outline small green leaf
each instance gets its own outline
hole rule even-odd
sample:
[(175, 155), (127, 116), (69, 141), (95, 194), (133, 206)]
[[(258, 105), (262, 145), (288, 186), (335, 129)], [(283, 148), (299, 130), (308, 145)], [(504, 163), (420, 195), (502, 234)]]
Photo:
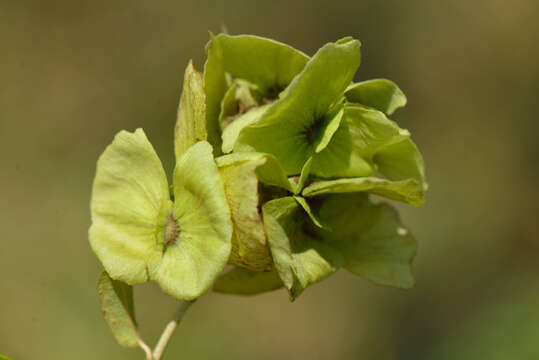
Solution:
[(299, 178), (298, 176), (290, 178), (289, 180), (291, 183), (294, 190), (294, 195), (299, 195), (309, 180), (312, 163), (312, 157), (310, 157), (306, 162), (303, 167), (302, 169)]
[(133, 292), (132, 287), (120, 281), (112, 280), (104, 270), (98, 280), (98, 292), (100, 299), (103, 313), (106, 321), (114, 336), (119, 344), (126, 347), (134, 347), (138, 345), (138, 337), (136, 329), (136, 324), (133, 299)]
[(174, 143), (175, 149), (175, 154), (177, 159), (191, 146), (197, 142), (207, 139), (207, 135), (205, 123), (206, 110), (203, 78), (202, 74), (196, 71), (191, 60), (185, 71), (183, 89), (180, 101), (175, 129), (175, 139)]
[(4, 356), (0, 354), (0, 360), (12, 360), (6, 356)]
[(332, 137), (327, 147), (320, 152), (313, 155), (313, 163), (311, 169), (312, 174), (322, 178), (359, 177), (372, 175), (377, 170), (372, 157), (385, 147), (409, 137), (409, 132), (399, 128), (397, 124), (387, 118), (382, 112), (356, 104), (347, 104), (344, 109), (344, 113), (339, 127)]
[(230, 153), (233, 149), (237, 139), (242, 129), (260, 120), (260, 119), (269, 107), (269, 105), (264, 105), (257, 107), (253, 108), (238, 117), (224, 129), (222, 136), (223, 141), (222, 148), (223, 153)]
[(321, 127), (317, 133), (317, 138), (314, 143), (314, 149), (315, 153), (318, 153), (325, 149), (333, 136), (337, 130), (340, 124), (344, 111), (343, 106), (338, 106), (335, 111), (327, 115), (327, 121), (326, 121), (320, 125)]
[(320, 228), (327, 228), (327, 227), (323, 225), (317, 215), (311, 208), (309, 204), (306, 200), (306, 199), (300, 196), (294, 196), (294, 197), (298, 203), (305, 211), (311, 220), (313, 224)]
[(188, 149), (177, 162), (174, 174), (174, 190), (175, 200), (172, 213), (165, 228), (165, 234), (170, 224), (175, 228), (172, 232), (175, 236), (161, 243), (162, 251), (162, 259), (153, 258), (149, 267), (152, 278), (156, 280), (164, 291), (179, 299), (189, 301), (198, 297), (208, 289), (226, 264), (230, 253), (231, 245), (232, 227), (229, 210), (222, 181), (212, 155), (212, 149), (209, 143), (203, 141), (197, 143)]
[(221, 103), (221, 111), (219, 117), (219, 121), (221, 130), (224, 130), (225, 128), (236, 120), (242, 115), (251, 109), (258, 106), (259, 104), (252, 85), (244, 81), (236, 79), (225, 94)]
[(312, 227), (309, 219), (293, 197), (285, 197), (270, 201), (263, 205), (263, 212), (264, 224), (274, 262), (275, 267), (282, 281), (289, 292), (289, 296), (292, 301), (308, 286), (323, 279), (336, 271), (342, 262), (342, 255), (317, 236)]
[[(279, 99), (270, 105), (258, 121), (242, 129), (237, 140), (234, 145), (234, 151), (239, 152), (257, 151), (272, 154), (279, 160), (288, 175), (297, 175), (316, 148), (321, 149), (326, 141), (330, 138), (338, 122), (331, 110), (342, 101), (344, 91), (351, 81), (360, 63), (360, 43), (356, 40), (348, 40), (344, 42), (327, 44), (319, 50), (287, 88)], [(332, 122), (330, 126), (325, 123)]]
[(251, 271), (243, 268), (235, 267), (217, 279), (213, 289), (216, 292), (228, 294), (245, 295), (254, 295), (279, 289), (283, 287), (283, 284), (275, 269), (264, 272)]
[(320, 209), (319, 215), (322, 222), (329, 225), (332, 231), (325, 231), (321, 229), (316, 232), (325, 239), (339, 249), (344, 257), (344, 267), (353, 273), (364, 277), (378, 284), (393, 286), (403, 288), (409, 288), (413, 286), (414, 282), (411, 270), (411, 263), (416, 253), (416, 242), (408, 230), (401, 224), (396, 211), (387, 204), (374, 204), (363, 194), (328, 195)]
[(374, 157), (374, 161), (378, 166), (379, 172), (388, 178), (395, 181), (409, 179), (414, 179), (420, 183), (426, 192), (428, 185), (425, 176), (424, 162), (421, 154), (416, 146), (411, 139), (404, 139), (401, 141), (390, 145), (380, 150)]
[(349, 102), (358, 103), (366, 106), (371, 107), (390, 115), (397, 109), (405, 106), (407, 101), (406, 97), (399, 87), (392, 81), (385, 79), (374, 79), (350, 85), (346, 90), (345, 94), (346, 98)]
[(317, 181), (312, 183), (302, 191), (303, 196), (309, 197), (327, 194), (361, 192), (368, 192), (391, 199), (400, 201), (419, 206), (424, 204), (424, 193), (422, 185), (414, 179), (410, 179), (399, 181), (389, 181), (384, 179), (373, 177), (364, 177), (360, 178), (352, 178), (323, 181)]
[(91, 204), (92, 225), (89, 230), (89, 240), (92, 248), (110, 276), (114, 279), (123, 281), (131, 285), (148, 281), (147, 260), (154, 255), (157, 238), (157, 230), (165, 221), (171, 206), (169, 190), (165, 173), (157, 154), (141, 129), (137, 129), (134, 133), (120, 131), (98, 160), (96, 174), (93, 185)]

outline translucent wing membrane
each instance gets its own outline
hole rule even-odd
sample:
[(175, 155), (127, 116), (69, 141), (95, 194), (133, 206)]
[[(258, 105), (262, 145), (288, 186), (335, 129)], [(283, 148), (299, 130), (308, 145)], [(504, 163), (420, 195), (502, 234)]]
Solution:
[(223, 184), (217, 167), (213, 159), (211, 146), (206, 142), (199, 142), (188, 149), (178, 161), (174, 174), (174, 189), (175, 201), (173, 206), (172, 221), (176, 221), (177, 231), (176, 237), (163, 244), (164, 248), (161, 261), (152, 262), (151, 270), (152, 276), (166, 292), (180, 299), (191, 300), (198, 297), (211, 286), (213, 282), (228, 260), (231, 247), (232, 224)]
[(219, 34), (211, 40), (211, 46), (219, 48), (224, 71), (230, 74), (234, 77), (244, 79), (256, 85), (262, 93), (267, 96), (278, 95), (304, 67), (308, 60), (307, 55), (285, 44), (272, 40), (250, 35), (242, 35), (232, 36), (225, 34)]
[(336, 271), (342, 262), (342, 255), (328, 244), (321, 240), (311, 229), (309, 218), (293, 197), (286, 197), (268, 202), (263, 207), (264, 223), (276, 269), (292, 300), (301, 294), (306, 287), (325, 278)]
[(424, 192), (423, 187), (419, 182), (414, 179), (410, 179), (399, 181), (391, 181), (375, 177), (363, 177), (361, 178), (351, 178), (332, 180), (314, 182), (304, 189), (302, 195), (308, 197), (317, 196), (327, 194), (342, 193), (367, 192), (395, 200), (404, 202), (418, 206), (424, 204)]
[(345, 93), (346, 98), (349, 102), (356, 103), (371, 107), (390, 115), (397, 109), (406, 105), (407, 100), (406, 97), (399, 87), (392, 81), (385, 79), (373, 79), (350, 85), (347, 89)]
[(397, 124), (387, 118), (382, 112), (362, 106), (347, 104), (344, 109), (344, 113), (339, 127), (325, 149), (313, 156), (313, 163), (311, 172), (318, 177), (327, 178), (370, 176), (377, 170), (373, 158), (377, 153), (383, 150), (383, 148), (409, 137), (409, 132), (399, 128)]
[[(280, 161), (288, 175), (298, 175), (306, 162), (315, 150), (321, 151), (324, 145), (328, 143), (338, 125), (338, 121), (333, 119), (339, 114), (332, 112), (333, 107), (340, 102), (344, 91), (353, 78), (360, 62), (360, 43), (356, 40), (347, 40), (340, 42), (328, 44), (321, 48), (286, 89), (280, 99), (274, 102), (264, 113), (259, 120), (243, 129), (234, 145), (234, 151), (254, 151), (270, 153)], [(327, 134), (321, 136), (320, 131)], [(334, 123), (328, 126), (327, 122)]]
[(92, 225), (90, 229), (90, 243), (112, 279), (131, 284), (143, 283), (149, 280), (156, 280), (166, 292), (180, 299), (191, 300), (199, 296), (209, 287), (227, 262), (230, 251), (232, 227), (223, 184), (213, 158), (211, 145), (204, 141), (198, 142), (187, 149), (178, 160), (174, 175), (174, 205), (172, 203), (164, 171), (156, 153), (140, 128), (134, 133), (120, 132), (98, 161), (98, 166), (92, 197)]
[(99, 158), (93, 187), (91, 204), (92, 224), (89, 231), (89, 238), (92, 248), (104, 266), (108, 274), (115, 280), (121, 280), (129, 284), (143, 283), (149, 280), (147, 262), (156, 250), (158, 228), (164, 223), (171, 204), (166, 176), (160, 161), (141, 128), (133, 133), (122, 131), (117, 134), (112, 143)]
[[(221, 128), (225, 128), (221, 114), (222, 101), (229, 87), (226, 75), (246, 80), (255, 86), (266, 100), (272, 101), (278, 97), (280, 92), (288, 86), (292, 80), (303, 68), (308, 61), (308, 57), (301, 52), (285, 44), (272, 40), (250, 35), (244, 35), (232, 36), (224, 34), (219, 34), (211, 39), (206, 47), (207, 57), (204, 73), (204, 86), (206, 94), (207, 104), (206, 122), (208, 130), (208, 138), (218, 155), (221, 149)], [(230, 104), (229, 100), (224, 104)]]
[(261, 205), (262, 197), (259, 191), (262, 184), (281, 188), (285, 191), (291, 191), (292, 187), (275, 158), (269, 154), (253, 153), (236, 153), (218, 158), (217, 162), (225, 187), (225, 191), (230, 208), (234, 230), (230, 263), (253, 270), (261, 271), (270, 269), (272, 261), (269, 252), (261, 215), (259, 210)]
[(426, 180), (424, 162), (422, 156), (414, 142), (411, 139), (407, 138), (386, 147), (380, 151), (374, 156), (374, 160), (378, 167), (379, 172), (391, 180), (397, 180), (414, 179), (421, 184), (425, 191), (428, 187)]
[(175, 137), (174, 146), (175, 144), (175, 153), (177, 160), (191, 146), (197, 142), (207, 139), (206, 122), (205, 123), (206, 109), (204, 87), (202, 74), (196, 71), (191, 61), (190, 61), (185, 72), (183, 88), (178, 111), (177, 120), (174, 133)]
[(416, 242), (408, 230), (401, 224), (396, 211), (387, 204), (374, 204), (361, 194), (328, 195), (321, 207), (319, 215), (320, 219), (331, 228), (331, 231), (317, 230), (327, 242), (338, 248), (344, 259), (344, 267), (353, 273), (364, 277), (378, 284), (406, 288), (413, 286), (414, 282), (411, 270), (411, 263), (416, 253)]

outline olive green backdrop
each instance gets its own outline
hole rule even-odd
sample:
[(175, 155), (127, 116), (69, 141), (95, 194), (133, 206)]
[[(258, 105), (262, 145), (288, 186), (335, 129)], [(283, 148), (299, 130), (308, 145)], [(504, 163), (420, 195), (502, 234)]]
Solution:
[[(394, 79), (408, 95), (409, 105), (391, 117), (410, 131), (425, 157), (430, 188), (425, 208), (400, 207), (403, 220), (411, 227), (420, 244), (415, 264), (416, 288), (406, 291), (376, 286), (342, 271), (308, 290), (293, 304), (289, 303), (284, 290), (252, 298), (207, 294), (192, 307), (171, 343), (166, 359), (459, 359), (539, 359), (539, 150), (538, 139), (539, 47), (539, 1), (452, 1), (306, 1), (142, 1), (0, 0), (0, 352), (16, 360), (53, 359), (143, 359), (142, 351), (118, 347), (100, 314), (95, 285), (101, 267), (88, 246), (89, 200), (96, 159), (118, 130), (143, 127), (169, 171), (173, 160), (172, 134), (184, 69), (190, 57), (201, 70), (209, 29), (217, 33), (225, 24), (231, 34), (250, 33), (271, 37), (292, 45), (311, 55), (323, 44), (349, 34), (362, 39), (363, 61), (357, 80), (378, 77)], [(135, 287), (141, 333), (153, 344), (176, 305), (153, 284)]]

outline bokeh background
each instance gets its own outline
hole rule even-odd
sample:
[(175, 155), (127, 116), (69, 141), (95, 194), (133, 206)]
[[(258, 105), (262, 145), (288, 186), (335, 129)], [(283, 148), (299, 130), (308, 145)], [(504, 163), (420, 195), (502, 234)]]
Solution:
[[(0, 352), (16, 360), (51, 359), (143, 359), (141, 350), (119, 348), (101, 316), (96, 290), (100, 265), (88, 246), (89, 200), (96, 159), (118, 130), (144, 128), (169, 172), (173, 166), (172, 130), (185, 66), (191, 57), (201, 70), (209, 31), (218, 32), (224, 24), (232, 34), (252, 33), (284, 41), (312, 55), (322, 44), (349, 35), (362, 39), (363, 61), (357, 80), (384, 76), (396, 81), (407, 94), (410, 103), (392, 118), (411, 131), (425, 158), (430, 186), (426, 207), (399, 206), (403, 220), (412, 229), (420, 245), (415, 264), (416, 288), (406, 291), (376, 286), (343, 271), (308, 289), (294, 304), (289, 303), (284, 290), (249, 298), (207, 294), (192, 307), (170, 345), (166, 359), (463, 359), (539, 359), (539, 148), (538, 143), (539, 45), (539, 2), (533, 0), (449, 1), (354, 0), (346, 1), (213, 1), (0, 0)], [(177, 305), (152, 284), (136, 287), (137, 312), (143, 335), (152, 345)]]

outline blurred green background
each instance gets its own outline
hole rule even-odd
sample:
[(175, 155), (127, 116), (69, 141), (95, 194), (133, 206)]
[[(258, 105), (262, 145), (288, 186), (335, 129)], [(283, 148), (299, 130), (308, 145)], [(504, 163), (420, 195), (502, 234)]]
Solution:
[[(410, 131), (425, 157), (430, 188), (425, 208), (400, 207), (403, 220), (412, 229), (420, 244), (415, 264), (416, 288), (406, 291), (376, 286), (343, 271), (308, 289), (293, 305), (283, 290), (251, 298), (207, 294), (194, 305), (175, 334), (166, 359), (539, 359), (539, 161), (537, 96), (539, 92), (539, 2), (534, 0), (450, 1), (239, 1), (144, 1), (0, 0), (0, 235), (0, 352), (18, 360), (47, 359), (143, 359), (141, 350), (119, 348), (101, 316), (96, 290), (100, 265), (88, 246), (89, 200), (96, 159), (118, 130), (143, 127), (169, 171), (173, 161), (172, 133), (185, 65), (191, 57), (201, 70), (209, 29), (217, 33), (224, 23), (231, 34), (252, 33), (286, 42), (312, 55), (322, 44), (349, 35), (362, 39), (363, 62), (357, 80), (384, 76), (397, 82), (407, 94), (410, 104), (392, 117)], [(137, 310), (143, 336), (153, 343), (177, 305), (152, 284), (136, 287)]]

